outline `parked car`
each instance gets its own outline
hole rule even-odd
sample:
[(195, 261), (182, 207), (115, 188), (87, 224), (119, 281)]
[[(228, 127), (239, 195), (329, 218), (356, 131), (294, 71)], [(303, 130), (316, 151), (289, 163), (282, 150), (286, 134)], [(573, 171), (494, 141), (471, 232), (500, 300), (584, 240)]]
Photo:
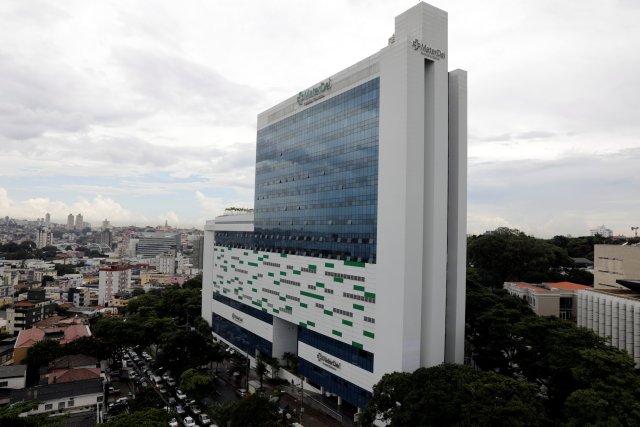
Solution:
[(175, 381), (171, 378), (167, 380), (167, 385), (171, 387), (175, 387), (177, 385)]
[(178, 421), (174, 418), (169, 421), (169, 427), (179, 427), (179, 425)]
[(183, 416), (185, 415), (185, 411), (183, 407), (180, 405), (176, 405), (175, 407), (175, 411), (178, 415)]
[(241, 398), (245, 397), (248, 393), (246, 389), (242, 388), (236, 390), (236, 394)]
[(188, 416), (186, 417), (185, 417), (183, 422), (184, 426), (185, 427), (195, 427), (196, 424), (194, 419), (192, 417)]
[(204, 413), (200, 415), (200, 423), (204, 426), (209, 426), (211, 423), (211, 421), (207, 414), (204, 414)]
[(190, 406), (190, 412), (195, 416), (197, 416), (201, 414), (202, 412), (197, 406), (193, 405), (194, 406)]
[(165, 394), (167, 393), (167, 390), (165, 386), (164, 385), (160, 385), (158, 388), (158, 391), (159, 389), (160, 393)]
[(178, 388), (176, 391), (176, 396), (178, 400), (184, 401), (187, 397), (187, 395), (180, 390)]

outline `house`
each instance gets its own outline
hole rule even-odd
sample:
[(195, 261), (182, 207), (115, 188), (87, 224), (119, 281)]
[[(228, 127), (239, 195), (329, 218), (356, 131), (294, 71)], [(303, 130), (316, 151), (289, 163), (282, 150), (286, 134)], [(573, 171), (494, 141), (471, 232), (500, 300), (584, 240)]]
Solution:
[(43, 329), (35, 328), (20, 331), (14, 347), (13, 356), (14, 365), (22, 362), (27, 355), (28, 349), (44, 339), (53, 339), (58, 341), (62, 344), (65, 344), (81, 337), (91, 336), (91, 332), (88, 325), (72, 325), (65, 327), (56, 327)]
[(104, 399), (104, 389), (102, 379), (86, 379), (84, 380), (42, 385), (19, 390), (15, 390), (11, 392), (10, 403), (16, 403), (30, 401), (35, 401), (39, 402), (38, 407), (30, 411), (24, 414), (29, 415), (48, 413), (52, 414), (60, 414), (72, 411), (76, 412), (91, 411), (98, 410)]
[(578, 291), (583, 290), (592, 289), (591, 287), (570, 282), (561, 282), (534, 284), (519, 282), (505, 282), (502, 287), (513, 295), (526, 300), (529, 305), (536, 314), (540, 316), (553, 316), (568, 320), (576, 319), (577, 313), (577, 299)]

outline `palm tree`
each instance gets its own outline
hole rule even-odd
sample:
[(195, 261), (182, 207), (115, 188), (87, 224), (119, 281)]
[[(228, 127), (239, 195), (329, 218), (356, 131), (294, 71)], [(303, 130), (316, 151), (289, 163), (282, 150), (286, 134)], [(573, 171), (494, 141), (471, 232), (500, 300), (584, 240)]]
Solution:
[(262, 390), (263, 384), (263, 378), (264, 376), (267, 372), (267, 366), (260, 356), (257, 360), (257, 361), (255, 369), (260, 381), (260, 387)]

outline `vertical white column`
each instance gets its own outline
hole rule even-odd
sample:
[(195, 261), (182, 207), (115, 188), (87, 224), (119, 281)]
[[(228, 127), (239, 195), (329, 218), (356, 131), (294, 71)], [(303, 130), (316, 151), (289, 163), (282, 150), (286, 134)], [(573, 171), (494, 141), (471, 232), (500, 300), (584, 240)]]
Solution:
[(449, 123), (449, 141), (447, 242), (448, 247), (447, 262), (446, 309), (445, 338), (445, 362), (464, 363), (465, 296), (466, 288), (466, 243), (467, 199), (467, 73), (462, 70), (456, 70), (449, 73)]
[(636, 367), (640, 365), (640, 306), (634, 304), (634, 331), (633, 338), (634, 336), (633, 349), (633, 357)]
[(618, 337), (618, 344), (617, 348), (626, 351), (626, 303), (623, 301), (619, 301), (619, 315), (618, 328), (619, 332)]
[(634, 318), (633, 320), (634, 313), (633, 306), (631, 302), (627, 302), (626, 311), (626, 350), (631, 356), (633, 353), (634, 325)]
[(593, 296), (590, 292), (587, 296), (586, 303), (587, 310), (585, 327), (590, 328), (588, 329), (594, 330), (593, 327)]
[(611, 337), (611, 330), (612, 302), (610, 298), (605, 299), (605, 315), (604, 334), (603, 336), (607, 337)]
[(603, 337), (607, 336), (606, 335), (605, 326), (606, 311), (606, 307), (605, 298), (600, 298), (599, 300), (598, 315), (598, 334)]
[(619, 301), (612, 301), (611, 322), (611, 345), (618, 348), (619, 326)]
[(584, 308), (584, 294), (580, 292), (578, 292), (577, 303), (577, 326), (581, 327), (584, 323), (584, 316), (583, 312)]

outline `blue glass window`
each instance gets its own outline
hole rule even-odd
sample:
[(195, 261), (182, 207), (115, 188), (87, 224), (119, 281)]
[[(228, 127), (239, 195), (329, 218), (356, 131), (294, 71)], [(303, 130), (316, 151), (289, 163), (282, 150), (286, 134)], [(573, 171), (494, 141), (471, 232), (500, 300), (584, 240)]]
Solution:
[(324, 387), (326, 391), (336, 394), (346, 401), (360, 408), (364, 408), (372, 396), (372, 393), (334, 374), (311, 363), (299, 357), (298, 359), (299, 373), (311, 382), (320, 386)]
[(222, 317), (215, 313), (212, 313), (212, 329), (214, 333), (228, 341), (249, 355), (255, 357), (259, 353), (270, 356), (272, 355), (272, 343), (265, 339)]
[(270, 251), (375, 263), (376, 254), (379, 118), (379, 79), (376, 78), (324, 101), (317, 101), (311, 107), (259, 130), (257, 137), (254, 227), (255, 233), (216, 232), (216, 245), (252, 248)]
[(348, 363), (352, 364), (373, 373), (373, 363), (374, 357), (373, 353), (354, 347), (353, 346), (318, 333), (306, 328), (298, 327), (298, 340), (326, 353), (330, 354)]
[(220, 294), (217, 292), (213, 292), (213, 299), (242, 312), (260, 320), (266, 323), (273, 324), (273, 316), (270, 314), (237, 301)]

